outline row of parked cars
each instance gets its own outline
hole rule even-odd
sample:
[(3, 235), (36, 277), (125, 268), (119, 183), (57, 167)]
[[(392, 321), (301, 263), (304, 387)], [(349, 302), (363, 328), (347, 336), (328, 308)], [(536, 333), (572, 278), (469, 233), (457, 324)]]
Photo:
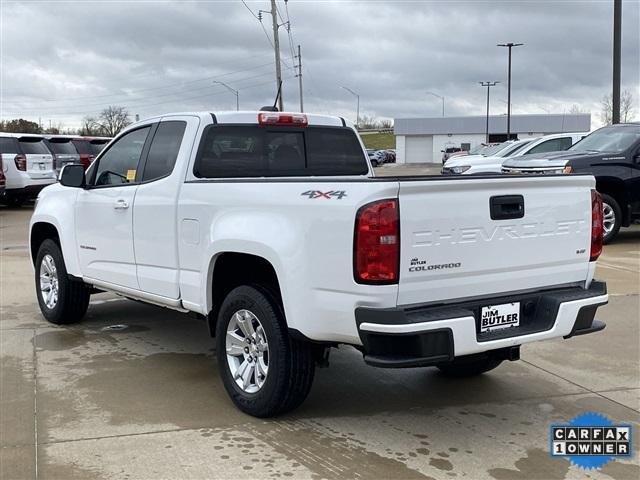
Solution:
[(81, 164), (86, 169), (97, 155), (112, 138), (106, 137), (87, 137), (67, 135), (46, 135), (11, 133), (0, 133), (0, 204), (18, 206), (31, 199), (36, 197), (40, 190), (46, 186), (56, 181), (57, 175), (63, 166), (67, 164)]
[(592, 174), (596, 180), (596, 189), (602, 195), (604, 219), (604, 242), (608, 243), (615, 237), (621, 227), (627, 227), (635, 221), (640, 220), (640, 123), (628, 123), (603, 127), (589, 134), (585, 132), (548, 135), (536, 139), (514, 140), (491, 146), (486, 146), (475, 155), (457, 156), (450, 157), (441, 169), (444, 175), (462, 175), (495, 173), (548, 175), (577, 173)]
[(385, 163), (396, 163), (396, 151), (392, 149), (384, 149), (380, 150), (372, 149), (367, 149), (367, 153), (372, 166), (376, 167)]

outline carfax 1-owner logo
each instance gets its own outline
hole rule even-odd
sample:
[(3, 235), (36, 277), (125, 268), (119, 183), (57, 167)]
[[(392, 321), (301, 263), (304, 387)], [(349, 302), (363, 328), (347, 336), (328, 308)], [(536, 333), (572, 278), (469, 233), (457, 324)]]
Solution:
[(566, 424), (555, 424), (550, 426), (550, 438), (551, 456), (568, 458), (574, 465), (586, 469), (599, 469), (613, 459), (621, 457), (630, 457), (632, 450), (632, 426), (627, 424), (614, 424), (605, 416), (598, 413), (582, 413)]

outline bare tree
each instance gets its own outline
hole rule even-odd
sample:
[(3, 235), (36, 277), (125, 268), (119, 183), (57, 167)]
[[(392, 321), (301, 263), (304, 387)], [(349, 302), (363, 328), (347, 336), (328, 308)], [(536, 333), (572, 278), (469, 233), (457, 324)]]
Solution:
[(101, 112), (96, 122), (101, 134), (112, 137), (118, 134), (120, 131), (131, 123), (129, 119), (129, 114), (125, 107), (115, 106), (110, 106)]
[(379, 123), (380, 128), (385, 129), (389, 129), (393, 128), (393, 121), (388, 119), (384, 119), (386, 120), (381, 120)]
[(570, 108), (568, 112), (570, 114), (574, 115), (588, 113), (587, 111), (583, 109), (580, 105), (576, 104), (573, 104)]
[[(629, 122), (633, 119), (634, 113), (634, 101), (632, 93), (628, 90), (626, 90), (621, 94), (620, 105), (620, 118), (621, 122)], [(605, 95), (601, 101), (601, 110), (600, 117), (603, 124), (608, 125), (612, 123), (612, 116), (613, 110), (612, 99), (612, 95)]]
[(378, 122), (374, 116), (361, 115), (360, 118), (360, 123), (358, 127), (361, 129), (374, 129), (379, 127), (379, 126)]
[(101, 128), (96, 119), (93, 117), (88, 116), (83, 118), (79, 132), (80, 135), (85, 136), (96, 136), (101, 134)]

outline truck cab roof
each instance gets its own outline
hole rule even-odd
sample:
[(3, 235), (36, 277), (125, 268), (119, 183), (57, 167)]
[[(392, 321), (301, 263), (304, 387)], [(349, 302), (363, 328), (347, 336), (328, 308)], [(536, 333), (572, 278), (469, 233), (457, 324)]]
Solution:
[(346, 127), (353, 128), (353, 124), (341, 117), (308, 113), (292, 112), (241, 111), (193, 111), (191, 112), (179, 112), (169, 113), (154, 117), (145, 119), (130, 125), (127, 129), (137, 125), (159, 120), (164, 118), (180, 116), (196, 116), (206, 123), (227, 124), (259, 124), (259, 115), (283, 116), (305, 116), (307, 126), (327, 126)]

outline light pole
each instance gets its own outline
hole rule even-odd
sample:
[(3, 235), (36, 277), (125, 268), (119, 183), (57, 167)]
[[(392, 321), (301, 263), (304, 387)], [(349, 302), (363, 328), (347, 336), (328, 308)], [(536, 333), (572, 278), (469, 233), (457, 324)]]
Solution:
[(511, 66), (512, 52), (512, 48), (524, 45), (523, 43), (514, 43), (510, 42), (505, 44), (497, 44), (497, 46), (502, 47), (508, 47), (508, 89), (507, 112), (507, 140), (511, 139), (510, 138), (510, 127), (511, 105)]
[(612, 100), (612, 124), (620, 123), (620, 93), (621, 71), (621, 35), (622, 13), (622, 0), (614, 0), (614, 13), (613, 36), (613, 77)]
[(239, 111), (239, 91), (235, 89), (234, 89), (225, 83), (220, 81), (213, 81), (214, 84), (219, 84), (223, 86), (236, 95), (236, 110)]
[(426, 93), (438, 98), (440, 98), (442, 102), (442, 115), (444, 118), (445, 114), (445, 99), (444, 97), (439, 95), (432, 92), (426, 92)]
[(489, 144), (489, 124), (490, 102), (490, 88), (501, 82), (495, 81), (487, 81), (485, 82), (479, 82), (480, 85), (484, 87), (485, 85), (487, 88), (487, 97), (486, 118), (486, 143)]
[(360, 126), (359, 125), (359, 106), (360, 98), (359, 94), (358, 94), (349, 88), (344, 86), (341, 86), (341, 88), (342, 88), (349, 92), (357, 98), (357, 108), (356, 123), (356, 127)]

